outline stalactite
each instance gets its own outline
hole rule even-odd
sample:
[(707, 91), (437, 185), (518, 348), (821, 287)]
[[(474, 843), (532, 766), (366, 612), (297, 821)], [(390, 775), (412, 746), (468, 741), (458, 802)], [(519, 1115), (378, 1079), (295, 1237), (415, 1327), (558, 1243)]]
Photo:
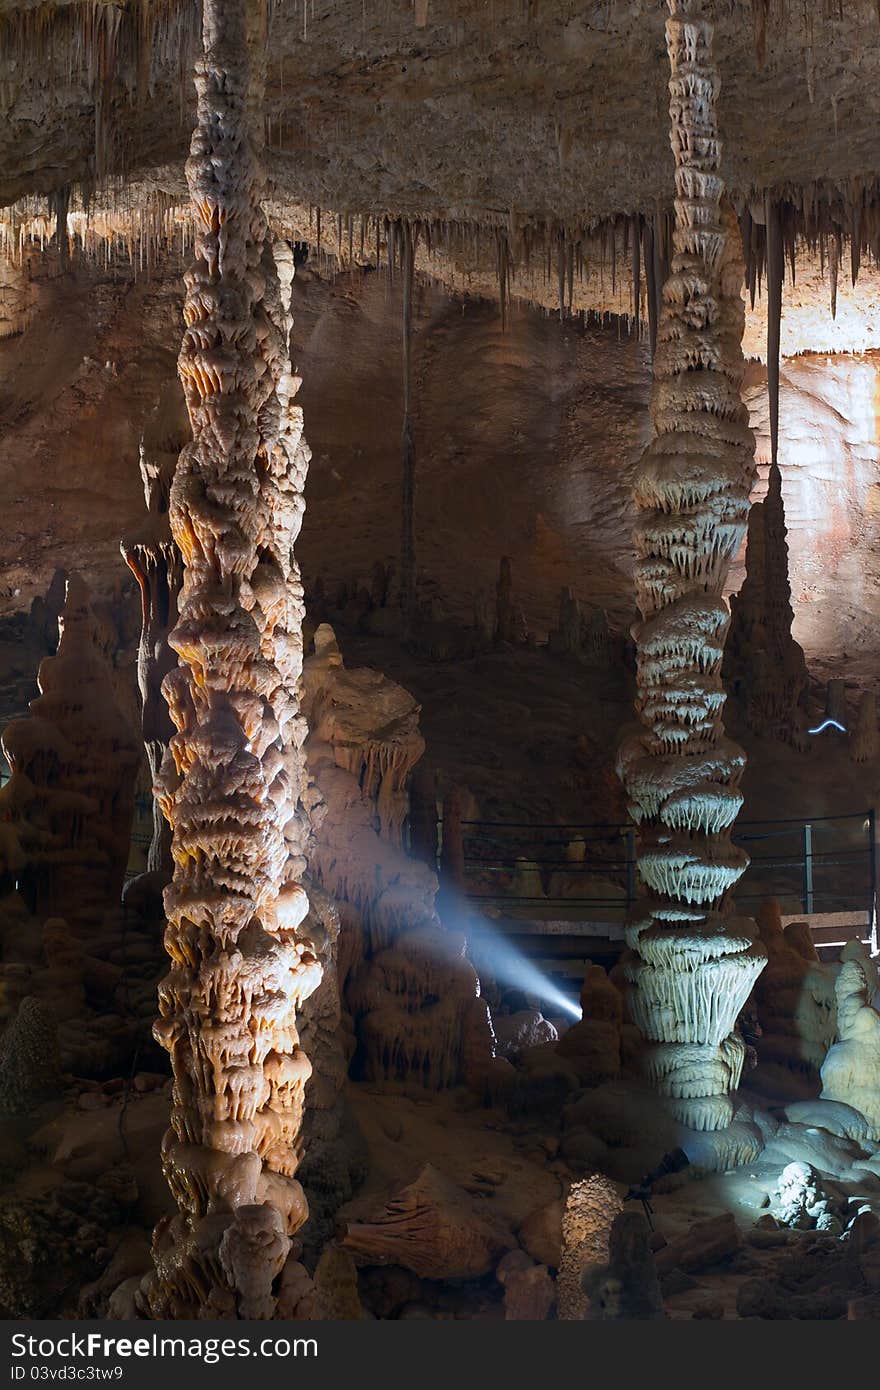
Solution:
[(61, 269), (67, 269), (70, 257), (70, 248), (67, 222), (70, 197), (70, 188), (66, 185), (57, 190), (50, 201), (51, 210), (54, 212), (56, 223), (55, 237), (57, 244)]
[(655, 235), (653, 218), (647, 217), (643, 225), (643, 255), (645, 274), (649, 336), (652, 358), (656, 347), (659, 312), (659, 297), (655, 275), (655, 254), (654, 247)]
[(633, 291), (633, 317), (635, 324), (637, 337), (640, 332), (641, 275), (641, 234), (640, 219), (636, 219), (632, 237), (632, 269)]
[(185, 562), (179, 621), (170, 638), (181, 664), (162, 683), (176, 731), (156, 785), (173, 831), (174, 879), (165, 896), (170, 972), (161, 986), (156, 1037), (170, 1051), (175, 1083), (170, 1127), (163, 1145), (163, 1166), (180, 1212), (154, 1231), (155, 1271), (140, 1294), (151, 1316), (272, 1317), (294, 1234), (308, 1214), (297, 1179), (304, 1090), (311, 1068), (297, 1041), (297, 1009), (320, 981), (320, 964), (303, 928), (309, 904), (302, 882), (309, 825), (303, 801), (306, 777), (298, 686), (302, 665), (302, 590), (292, 552), (303, 514), (302, 490), (308, 461), (287, 344), (289, 255), (277, 264), (261, 205), (262, 178), (252, 149), (261, 79), (247, 52), (262, 52), (260, 12), (246, 0), (203, 0), (203, 56), (195, 66), (198, 116), (186, 173), (199, 224), (195, 265), (187, 272), (186, 325), (178, 364), (194, 438), (181, 455), (169, 500), (171, 531)]
[[(743, 800), (737, 787), (745, 757), (723, 734), (720, 668), (729, 615), (722, 593), (728, 567), (743, 537), (754, 468), (754, 442), (739, 389), (744, 368), (741, 349), (744, 314), (733, 214), (722, 211), (723, 188), (715, 111), (719, 80), (712, 54), (712, 26), (702, 15), (702, 0), (668, 0), (667, 43), (670, 62), (670, 114), (676, 190), (672, 272), (665, 285), (654, 367), (652, 413), (656, 434), (646, 452), (634, 493), (642, 515), (636, 531), (636, 587), (643, 622), (636, 628), (638, 709), (643, 728), (620, 747), (619, 766), (640, 831), (638, 869), (651, 894), (627, 928), (627, 941), (641, 959), (630, 968), (632, 1014), (649, 1041), (648, 1066), (679, 1122), (693, 1130), (719, 1130), (730, 1124), (743, 1047), (733, 1025), (766, 958), (754, 940), (754, 925), (725, 915), (723, 901), (746, 867), (747, 857), (731, 842), (729, 830)], [(679, 1043), (705, 1048), (706, 1065), (696, 1084), (688, 1048)], [(663, 1053), (663, 1067), (651, 1067), (652, 1054)]]
[(840, 249), (840, 244), (837, 237), (832, 237), (829, 246), (830, 307), (832, 319), (836, 319)]
[[(369, 256), (377, 266), (384, 259), (396, 275), (402, 225), (422, 230), (417, 269), (489, 294), (492, 280), (506, 325), (512, 301), (553, 303), (563, 313), (575, 310), (575, 286), (580, 287), (581, 311), (600, 322), (611, 313), (632, 322), (635, 316), (634, 258), (638, 216), (564, 226), (553, 218), (528, 222), (519, 214), (501, 226), (489, 215), (467, 222), (410, 212), (373, 219), (377, 241)], [(780, 186), (750, 197), (739, 211), (748, 286), (753, 305), (761, 290), (767, 252), (764, 202), (778, 206), (781, 241), (793, 284), (798, 258), (804, 252), (830, 262), (832, 299), (836, 311), (837, 266), (848, 246), (851, 270), (859, 271), (867, 256), (875, 265), (880, 259), (880, 184), (866, 180), (849, 181), (841, 187), (825, 182), (804, 188)], [(93, 189), (70, 187), (68, 221), (72, 246), (80, 257), (108, 266), (133, 264), (147, 274), (169, 248), (185, 248), (193, 235), (193, 210), (149, 185), (110, 180)], [(335, 272), (364, 262), (363, 247), (357, 260), (351, 233), (328, 251), (323, 230), (328, 218), (339, 226), (339, 211), (272, 201), (265, 206), (275, 233), (311, 246), (322, 273)], [(18, 264), (27, 245), (43, 247), (52, 240), (54, 212), (47, 213), (45, 200), (29, 197), (0, 211), (0, 254)], [(643, 230), (638, 258), (647, 293), (648, 327), (659, 314), (658, 298), (668, 273), (671, 215), (661, 206), (642, 214)], [(537, 267), (541, 247), (547, 269), (543, 285)], [(582, 307), (595, 296), (595, 309)]]
[(782, 294), (784, 272), (784, 248), (779, 203), (767, 198), (765, 216), (766, 221), (768, 324), (767, 333), (767, 363), (772, 464), (777, 465), (778, 455), (780, 349)]
[(23, 72), (39, 61), (47, 87), (63, 89), (78, 78), (84, 85), (94, 111), (93, 173), (99, 179), (112, 170), (123, 171), (128, 152), (119, 135), (118, 108), (122, 102), (132, 106), (150, 95), (154, 69), (175, 70), (182, 91), (198, 41), (199, 7), (184, 0), (134, 0), (124, 5), (98, 0), (74, 0), (68, 4), (40, 3), (0, 14), (0, 63), (6, 71)]

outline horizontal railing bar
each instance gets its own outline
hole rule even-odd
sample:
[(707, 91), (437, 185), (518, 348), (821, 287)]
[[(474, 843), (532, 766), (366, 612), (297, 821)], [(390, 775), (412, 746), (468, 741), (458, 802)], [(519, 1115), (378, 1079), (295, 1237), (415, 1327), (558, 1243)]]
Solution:
[[(601, 829), (626, 831), (636, 829), (635, 823), (568, 823), (550, 822), (546, 823), (473, 820), (460, 822), (462, 829), (469, 826), (486, 827), (499, 827), (536, 830), (547, 829), (552, 830), (575, 829)], [(742, 826), (747, 827), (766, 825), (798, 825), (809, 824), (814, 827), (846, 820), (863, 820), (870, 817), (871, 810), (843, 813), (834, 816), (793, 818), (787, 817), (764, 818), (739, 822)]]

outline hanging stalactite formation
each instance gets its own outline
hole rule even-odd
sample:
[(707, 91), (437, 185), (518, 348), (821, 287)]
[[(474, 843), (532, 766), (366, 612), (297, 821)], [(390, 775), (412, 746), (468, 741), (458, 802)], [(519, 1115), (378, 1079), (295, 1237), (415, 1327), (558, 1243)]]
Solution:
[(181, 662), (162, 683), (176, 732), (157, 780), (157, 793), (173, 831), (174, 877), (165, 897), (170, 970), (160, 989), (160, 1017), (154, 1032), (171, 1056), (175, 1082), (171, 1126), (163, 1146), (163, 1166), (180, 1213), (155, 1229), (153, 1274), (141, 1294), (150, 1315), (272, 1317), (285, 1282), (292, 1237), (308, 1215), (297, 1173), (304, 1090), (311, 1068), (298, 1043), (297, 1008), (319, 983), (320, 966), (301, 929), (309, 906), (301, 881), (309, 826), (302, 799), (306, 781), (298, 687), (302, 663), (302, 588), (290, 550), (300, 528), (307, 455), (288, 352), (290, 253), (276, 261), (260, 201), (262, 184), (249, 127), (249, 94), (260, 78), (251, 78), (247, 40), (259, 17), (247, 0), (203, 0), (204, 55), (195, 68), (199, 113), (186, 172), (199, 225), (196, 262), (187, 275), (186, 328), (178, 362), (194, 438), (181, 454), (170, 498), (170, 527), (185, 564), (178, 623), (169, 639)]
[[(290, 202), (277, 193), (263, 204), (274, 234), (307, 249), (322, 276), (384, 268), (390, 276), (403, 275), (404, 228), (414, 240), (414, 268), (462, 294), (497, 297), (505, 323), (512, 303), (537, 305), (564, 318), (606, 325), (612, 317), (624, 320), (628, 330), (655, 344), (662, 287), (668, 275), (674, 215), (666, 206), (594, 221), (519, 218), (500, 224), (488, 218), (468, 220), (444, 219), (417, 212), (396, 215), (344, 214)], [(830, 319), (837, 318), (841, 266), (853, 288), (866, 277), (870, 293), (880, 258), (880, 181), (867, 179), (765, 190), (735, 201), (745, 261), (745, 280), (753, 309), (766, 295), (768, 319), (778, 325), (782, 284), (787, 276), (793, 287), (799, 270), (819, 275), (827, 288)], [(151, 275), (174, 253), (188, 254), (197, 230), (193, 209), (174, 195), (144, 184), (108, 182), (98, 190), (74, 184), (44, 199), (29, 196), (0, 210), (0, 259), (21, 267), (30, 251), (56, 246), (64, 263), (96, 265), (117, 274)], [(768, 260), (768, 230), (776, 239), (773, 267)], [(337, 228), (331, 247), (322, 231), (329, 222)], [(834, 332), (829, 322), (823, 350), (831, 350)], [(778, 268), (780, 293), (774, 298), (772, 275)]]
[(743, 538), (754, 468), (754, 441), (741, 397), (743, 308), (740, 296), (741, 274), (733, 215), (724, 215), (715, 106), (719, 84), (712, 56), (712, 27), (702, 14), (702, 0), (669, 0), (670, 114), (676, 185), (674, 256), (665, 288), (654, 363), (652, 414), (656, 433), (644, 457), (634, 496), (642, 515), (635, 535), (637, 597), (643, 620), (636, 629), (639, 732), (624, 743), (618, 760), (640, 830), (639, 873), (652, 895), (627, 930), (627, 941), (641, 958), (631, 969), (634, 1017), (648, 1040), (647, 1067), (677, 1119), (690, 1130), (719, 1130), (730, 1123), (745, 1050), (734, 1023), (765, 960), (748, 923), (723, 915), (724, 897), (748, 865), (745, 853), (731, 843), (730, 828), (743, 802), (738, 786), (745, 755), (723, 735), (720, 668), (729, 615), (722, 592), (729, 565)]

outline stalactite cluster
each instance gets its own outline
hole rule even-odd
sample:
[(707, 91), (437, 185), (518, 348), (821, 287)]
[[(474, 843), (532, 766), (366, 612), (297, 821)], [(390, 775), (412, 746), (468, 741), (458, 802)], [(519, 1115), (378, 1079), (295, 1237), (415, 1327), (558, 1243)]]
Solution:
[(260, 74), (251, 75), (247, 44), (257, 17), (245, 0), (204, 0), (204, 55), (195, 68), (199, 115), (186, 172), (199, 223), (196, 262), (186, 275), (185, 332), (178, 362), (194, 438), (181, 454), (170, 497), (170, 525), (185, 564), (179, 620), (169, 640), (181, 661), (162, 684), (176, 730), (157, 781), (158, 796), (173, 829), (174, 879), (165, 896), (170, 971), (161, 986), (156, 1038), (169, 1050), (175, 1078), (171, 1125), (163, 1147), (164, 1169), (180, 1211), (153, 1236), (156, 1271), (142, 1294), (152, 1315), (191, 1316), (206, 1309), (255, 1319), (274, 1315), (278, 1276), (308, 1210), (297, 1180), (304, 1091), (311, 1067), (298, 1042), (296, 1009), (320, 982), (320, 964), (301, 928), (309, 905), (302, 882), (309, 825), (302, 799), (306, 780), (298, 686), (302, 663), (302, 589), (291, 549), (300, 528), (307, 457), (287, 343), (290, 249), (276, 260), (261, 204), (262, 182), (253, 147), (249, 106)]
[[(392, 279), (404, 275), (407, 236), (415, 243), (414, 267), (466, 291), (497, 294), (504, 320), (513, 302), (539, 303), (565, 317), (587, 313), (600, 323), (613, 313), (655, 345), (661, 293), (672, 252), (673, 210), (663, 207), (586, 222), (511, 216), (501, 224), (486, 216), (465, 221), (439, 218), (422, 212), (384, 215), (341, 213), (293, 204), (278, 192), (265, 206), (275, 234), (307, 246), (323, 274), (368, 267), (385, 269)], [(767, 292), (769, 325), (778, 324), (782, 281), (786, 276), (795, 284), (799, 264), (816, 262), (827, 281), (831, 317), (836, 316), (840, 275), (847, 272), (855, 287), (862, 265), (880, 263), (880, 181), (867, 177), (840, 185), (822, 181), (802, 187), (776, 187), (735, 200), (745, 260), (745, 278), (752, 306)], [(194, 213), (175, 195), (148, 185), (105, 182), (100, 189), (73, 187), (64, 189), (70, 258), (148, 274), (173, 250), (186, 254), (195, 236)], [(9, 264), (21, 265), (28, 249), (58, 244), (59, 194), (46, 200), (29, 196), (0, 211), (0, 253)]]
[(831, 317), (836, 316), (840, 275), (848, 269), (852, 285), (856, 286), (863, 261), (880, 258), (880, 186), (874, 177), (848, 179), (841, 187), (818, 183), (798, 188), (772, 188), (747, 200), (738, 212), (746, 266), (745, 280), (753, 307), (765, 281), (770, 299), (768, 310), (770, 332), (778, 331), (779, 291), (786, 272), (795, 284), (799, 259), (807, 255), (817, 259), (823, 276), (827, 273)]
[(747, 856), (731, 842), (730, 829), (743, 801), (738, 786), (745, 756), (723, 735), (721, 663), (729, 616), (722, 594), (728, 566), (743, 537), (754, 467), (754, 442), (739, 389), (743, 371), (741, 265), (722, 205), (723, 189), (715, 111), (719, 82), (712, 55), (712, 25), (703, 17), (701, 0), (669, 0), (670, 115), (676, 186), (674, 252), (670, 276), (665, 284), (655, 357), (652, 414), (656, 434), (645, 454), (634, 494), (641, 516), (635, 533), (637, 597), (643, 620), (636, 629), (639, 732), (621, 745), (619, 765), (639, 827), (638, 872), (652, 894), (626, 932), (641, 960), (630, 968), (634, 1018), (649, 1041), (647, 1068), (681, 1122), (691, 1129), (718, 1130), (730, 1122), (745, 1049), (733, 1026), (765, 959), (747, 923), (723, 916), (722, 901), (746, 868)]
[(181, 108), (198, 39), (199, 7), (190, 0), (137, 0), (125, 5), (105, 0), (77, 0), (62, 7), (48, 2), (18, 8), (0, 16), (0, 64), (6, 70), (18, 72), (39, 56), (41, 78), (50, 93), (82, 81), (94, 111), (94, 143), (91, 174), (99, 181), (113, 169), (124, 168), (126, 151), (118, 142), (117, 104), (138, 104), (152, 91), (157, 70), (174, 70), (181, 90)]

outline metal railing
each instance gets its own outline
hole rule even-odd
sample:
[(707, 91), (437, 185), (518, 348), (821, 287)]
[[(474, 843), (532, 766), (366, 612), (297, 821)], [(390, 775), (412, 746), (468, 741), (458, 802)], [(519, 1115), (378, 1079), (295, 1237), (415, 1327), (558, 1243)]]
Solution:
[[(635, 827), (631, 825), (518, 823), (514, 822), (466, 821), (460, 823), (461, 844), (459, 860), (463, 865), (464, 881), (460, 886), (471, 903), (514, 908), (519, 916), (541, 907), (543, 916), (550, 908), (562, 915), (626, 915), (639, 895)], [(750, 854), (750, 866), (732, 894), (732, 901), (746, 909), (769, 897), (778, 899), (784, 913), (873, 912), (877, 883), (877, 848), (874, 810), (832, 816), (739, 822), (734, 829), (733, 840)], [(577, 892), (580, 877), (585, 891)]]

